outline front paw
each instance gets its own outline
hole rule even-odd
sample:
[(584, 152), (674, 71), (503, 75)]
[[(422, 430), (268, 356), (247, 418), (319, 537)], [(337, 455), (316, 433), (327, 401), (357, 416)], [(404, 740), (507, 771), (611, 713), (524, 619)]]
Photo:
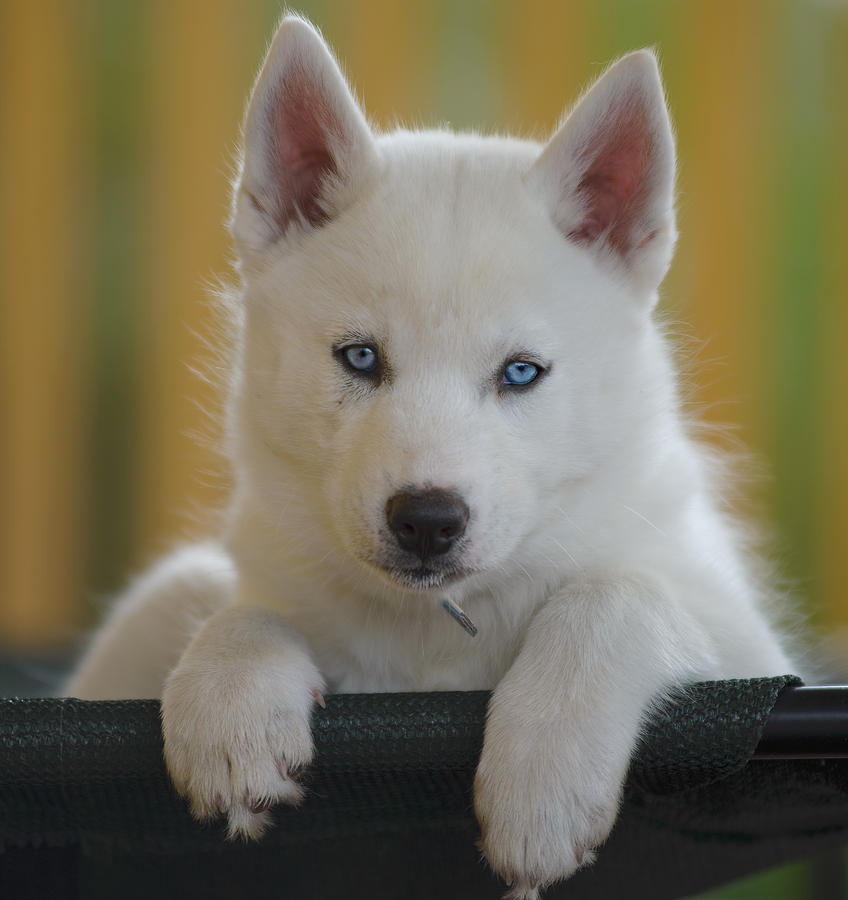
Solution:
[(323, 679), (305, 653), (261, 666), (197, 659), (187, 653), (168, 679), (162, 698), (162, 712), (165, 760), (176, 789), (189, 800), (192, 814), (201, 821), (226, 815), (230, 837), (259, 838), (271, 822), (270, 807), (280, 803), (295, 805), (303, 799), (303, 789), (295, 776), (312, 761), (313, 751), (310, 717), (315, 702), (322, 704)]
[(481, 848), (492, 869), (511, 886), (504, 900), (535, 900), (539, 895), (539, 889), (572, 875), (577, 869), (594, 861), (594, 851), (607, 837), (616, 819), (623, 776), (602, 772), (603, 763), (597, 758), (585, 758), (558, 735), (524, 731), (510, 734), (487, 735), (476, 777), (474, 792), (475, 810), (481, 829)]

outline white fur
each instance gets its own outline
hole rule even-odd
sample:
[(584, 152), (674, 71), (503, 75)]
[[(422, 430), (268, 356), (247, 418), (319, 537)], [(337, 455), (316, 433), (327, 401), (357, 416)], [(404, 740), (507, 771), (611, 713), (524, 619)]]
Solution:
[[(240, 258), (241, 300), (227, 434), (236, 485), (220, 543), (181, 551), (135, 584), (97, 639), (67, 691), (81, 697), (162, 695), (166, 756), (172, 776), (199, 816), (226, 813), (232, 831), (256, 836), (267, 823), (263, 803), (301, 799), (289, 769), (312, 758), (308, 721), (315, 692), (494, 689), (474, 796), (486, 855), (495, 870), (512, 882), (511, 897), (527, 896), (590, 861), (614, 822), (627, 763), (652, 700), (680, 681), (783, 673), (793, 670), (762, 610), (770, 590), (756, 578), (739, 530), (722, 510), (708, 455), (689, 435), (666, 339), (651, 315), (673, 246), (673, 144), (654, 57), (645, 51), (626, 57), (604, 75), (548, 144), (443, 132), (372, 134), (319, 35), (304, 21), (290, 17), (281, 23), (246, 117), (244, 160), (234, 199), (233, 231)], [(642, 105), (652, 154), (628, 252), (611, 250), (608, 231), (592, 242), (568, 239), (590, 205), (581, 189), (581, 167), (615, 96)], [(410, 484), (460, 493), (471, 512), (461, 554), (464, 578), (430, 588), (403, 586), (386, 570), (395, 548), (384, 519), (387, 499)], [(301, 214), (285, 217), (273, 156), (289, 138), (286, 108), (269, 127), (269, 110), (286, 95), (293, 71), (334, 127), (326, 142), (335, 167), (314, 199), (328, 220), (317, 228)], [(390, 382), (367, 386), (345, 371), (330, 349), (351, 333), (378, 341), (391, 366)], [(534, 388), (501, 396), (495, 383), (504, 361), (529, 352), (551, 369)], [(480, 631), (471, 639), (440, 608), (445, 595), (460, 603)], [(304, 148), (305, 180), (320, 152)], [(309, 188), (296, 171), (285, 184)]]

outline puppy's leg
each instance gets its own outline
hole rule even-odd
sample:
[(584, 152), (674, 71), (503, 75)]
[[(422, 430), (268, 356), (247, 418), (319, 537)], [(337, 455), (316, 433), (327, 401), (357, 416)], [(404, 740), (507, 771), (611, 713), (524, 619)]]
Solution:
[(494, 870), (512, 885), (508, 898), (536, 898), (538, 888), (563, 878), (594, 859), (592, 850), (606, 839), (616, 818), (621, 790), (642, 719), (653, 697), (675, 681), (689, 678), (710, 666), (708, 645), (696, 623), (652, 586), (632, 580), (570, 588), (547, 603), (535, 616), (518, 657), (493, 694), (488, 713), (484, 744), (475, 782), (475, 808), (481, 828), (483, 850)]
[(175, 670), (168, 677), (161, 703), (166, 761), (176, 788), (189, 799), (193, 814), (200, 820), (226, 814), (231, 836), (259, 837), (270, 822), (269, 807), (277, 803), (299, 803), (303, 791), (294, 778), (295, 770), (310, 763), (314, 751), (309, 718), (314, 702), (322, 702), (323, 681), (304, 643), (275, 612), (239, 606), (217, 612), (207, 621), (186, 650)]
[(104, 699), (157, 698), (161, 696), (166, 676), (177, 663), (186, 646), (205, 620), (217, 611), (233, 603), (235, 598), (235, 571), (231, 560), (217, 544), (210, 543), (186, 546), (160, 561), (134, 583), (124, 596), (115, 605), (107, 622), (98, 632), (78, 667), (61, 691), (61, 695), (93, 700)]

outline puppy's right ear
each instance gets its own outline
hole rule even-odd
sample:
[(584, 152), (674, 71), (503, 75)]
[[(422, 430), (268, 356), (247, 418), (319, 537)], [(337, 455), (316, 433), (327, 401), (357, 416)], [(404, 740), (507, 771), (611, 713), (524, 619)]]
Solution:
[(251, 96), (244, 123), (244, 148), (234, 196), (231, 228), (243, 261), (261, 253), (292, 229), (321, 227), (346, 207), (376, 168), (377, 152), (371, 132), (346, 83), (333, 56), (316, 30), (302, 18), (287, 15), (279, 26)]

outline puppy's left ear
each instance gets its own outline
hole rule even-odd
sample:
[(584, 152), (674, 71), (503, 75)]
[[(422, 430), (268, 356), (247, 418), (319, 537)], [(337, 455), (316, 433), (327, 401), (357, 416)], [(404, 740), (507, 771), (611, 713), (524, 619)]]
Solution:
[(250, 99), (244, 123), (244, 151), (234, 197), (231, 227), (242, 261), (259, 260), (264, 250), (293, 233), (323, 227), (352, 203), (377, 168), (377, 153), (372, 133), (327, 45), (313, 26), (298, 16), (288, 15), (281, 21)]
[(593, 84), (549, 142), (529, 174), (529, 181), (540, 189), (556, 225), (568, 240), (587, 247), (608, 263), (624, 269), (640, 291), (654, 292), (668, 269), (676, 235), (673, 210), (675, 166), (673, 138), (656, 59), (652, 51), (644, 50), (629, 54), (616, 62)]

